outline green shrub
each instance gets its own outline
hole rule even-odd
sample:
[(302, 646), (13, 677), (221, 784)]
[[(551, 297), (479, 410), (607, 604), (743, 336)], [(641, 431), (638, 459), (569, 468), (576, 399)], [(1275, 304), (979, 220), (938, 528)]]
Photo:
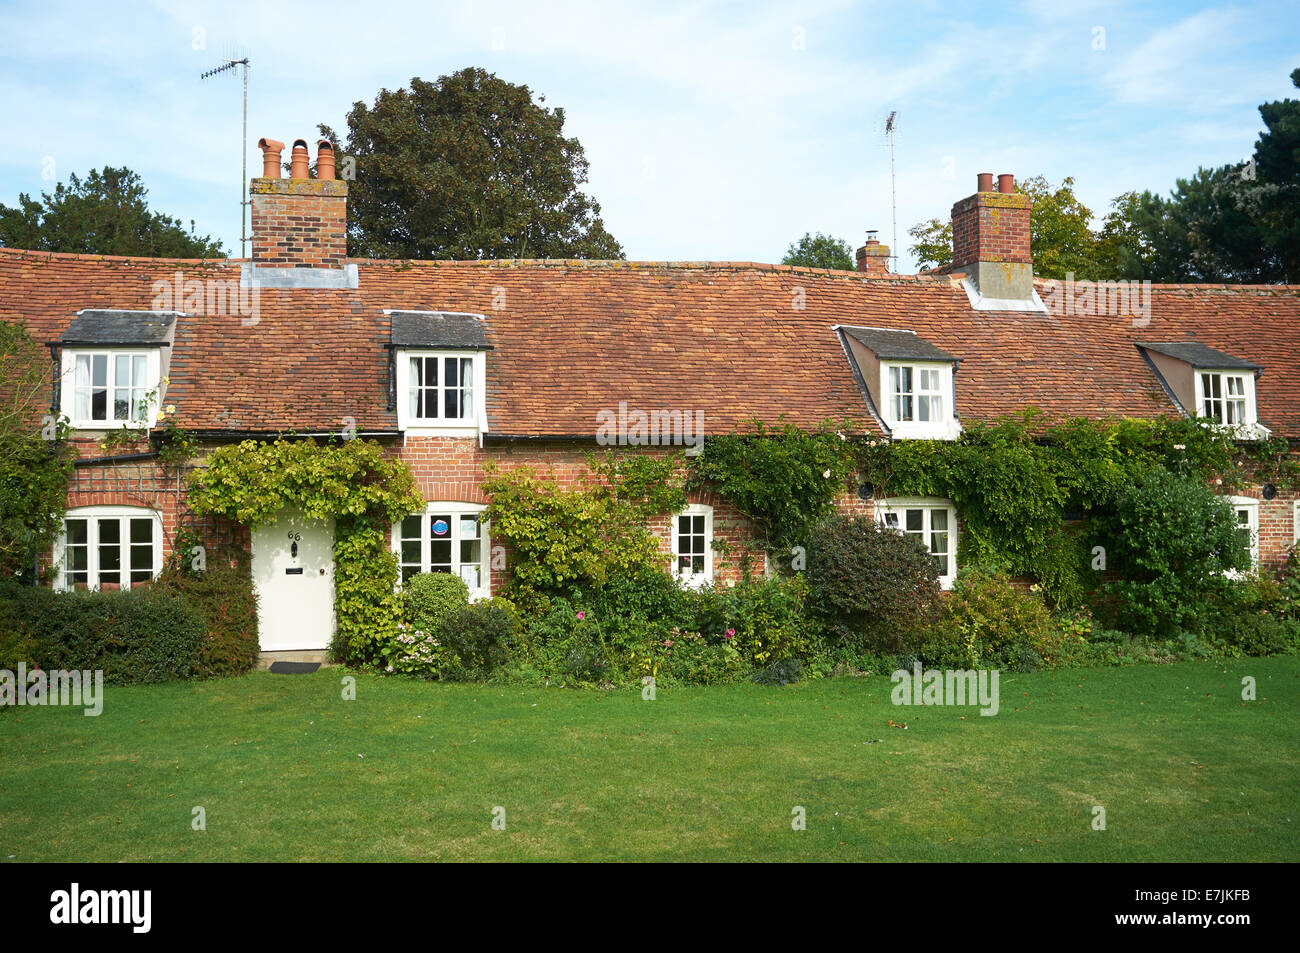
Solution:
[(799, 659), (788, 658), (772, 662), (756, 674), (753, 679), (756, 684), (774, 686), (781, 686), (796, 682), (803, 676), (803, 664)]
[(256, 666), (260, 651), (256, 595), (246, 561), (232, 566), (230, 559), (208, 559), (206, 570), (199, 576), (173, 561), (154, 584), (157, 589), (177, 593), (203, 619), (205, 635), (200, 646), (198, 663), (194, 674), (198, 677), (216, 677), (242, 675)]
[(1018, 671), (1031, 671), (1059, 655), (1063, 637), (1037, 588), (1027, 591), (1014, 585), (1009, 577), (999, 570), (973, 567), (961, 572), (943, 605), (933, 636), (921, 653), (927, 663), (938, 666), (965, 669), (1003, 667)]
[(485, 601), (455, 609), (443, 619), (438, 631), (438, 641), (445, 655), (438, 673), (442, 679), (470, 681), (488, 678), (506, 665), (519, 632), (517, 615), (508, 608), (490, 601)]
[(1229, 503), (1194, 476), (1180, 476), (1158, 468), (1120, 491), (1114, 508), (1097, 520), (1097, 542), (1107, 551), (1107, 567), (1121, 577), (1104, 587), (1109, 599), (1103, 607), (1123, 631), (1168, 639), (1184, 632), (1202, 632), (1215, 605), (1225, 601), (1234, 582), (1224, 572), (1249, 569), (1250, 555)]
[(193, 677), (198, 671), (205, 633), (202, 616), (178, 594), (164, 589), (140, 588), (127, 591), (84, 591), (58, 592), (42, 587), (6, 587), (0, 598), (11, 605), (0, 613), (0, 619), (7, 618), (18, 634), (9, 638), (9, 649), (29, 655), (23, 660), (49, 670), (103, 670), (105, 682), (121, 684), (157, 682)]
[(664, 684), (703, 685), (718, 684), (734, 680), (742, 674), (745, 667), (739, 651), (727, 640), (713, 641), (697, 632), (680, 632), (669, 640), (672, 644), (665, 647), (656, 681)]
[(743, 660), (761, 668), (774, 661), (805, 656), (810, 648), (806, 610), (808, 595), (808, 581), (803, 575), (791, 577), (774, 577), (770, 579), (745, 578), (733, 587), (720, 587), (702, 590), (695, 595), (696, 607), (693, 629), (710, 638), (712, 644), (729, 643)]
[(437, 632), (447, 618), (469, 605), (469, 592), (467, 584), (459, 576), (449, 573), (431, 572), (415, 574), (403, 584), (402, 595), (404, 620), (408, 625), (425, 632)]
[(886, 528), (867, 518), (834, 517), (819, 523), (810, 537), (807, 558), (810, 604), (840, 641), (858, 650), (897, 652), (918, 642), (925, 628), (936, 615), (939, 588), (937, 567), (924, 546), (911, 537)]

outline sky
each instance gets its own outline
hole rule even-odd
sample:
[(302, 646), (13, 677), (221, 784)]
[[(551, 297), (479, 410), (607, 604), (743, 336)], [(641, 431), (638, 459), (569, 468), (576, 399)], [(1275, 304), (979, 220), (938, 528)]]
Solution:
[[(319, 122), (343, 132), (348, 108), (388, 89), (477, 65), (565, 109), (566, 133), (580, 139), (591, 167), (586, 189), (601, 205), (605, 225), (634, 260), (722, 260), (776, 262), (804, 232), (825, 232), (859, 246), (870, 228), (899, 255), (898, 271), (913, 272), (907, 228), (929, 218), (947, 219), (952, 203), (974, 192), (977, 172), (1074, 177), (1076, 192), (1100, 220), (1113, 197), (1130, 189), (1169, 192), (1177, 177), (1249, 157), (1260, 129), (1259, 103), (1299, 95), (1288, 76), (1300, 63), (1300, 2), (1128, 3), (1046, 0), (1017, 3), (847, 2), (717, 3), (376, 2), (66, 3), (0, 3), (0, 203), (9, 205), (95, 167), (125, 165), (142, 175), (152, 207), (221, 240), (229, 254), (239, 255), (241, 181), (241, 85), (236, 73), (199, 80), (230, 53), (249, 56), (248, 175), (260, 171), (259, 137), (315, 140)], [(897, 110), (895, 146), (898, 243), (893, 240), (890, 151), (883, 122)]]

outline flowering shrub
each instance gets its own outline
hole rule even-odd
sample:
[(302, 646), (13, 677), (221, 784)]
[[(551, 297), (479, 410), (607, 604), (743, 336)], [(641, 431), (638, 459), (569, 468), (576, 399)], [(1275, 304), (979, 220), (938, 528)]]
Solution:
[(396, 633), (380, 648), (381, 664), (388, 674), (408, 675), (426, 678), (434, 678), (445, 663), (447, 654), (434, 634), (415, 627), (405, 622), (398, 624)]

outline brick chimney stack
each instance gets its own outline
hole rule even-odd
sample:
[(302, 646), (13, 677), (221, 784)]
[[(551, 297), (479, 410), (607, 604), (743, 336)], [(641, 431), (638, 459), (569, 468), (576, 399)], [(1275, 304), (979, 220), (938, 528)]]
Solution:
[(876, 238), (877, 230), (868, 230), (866, 244), (857, 250), (857, 270), (861, 273), (871, 276), (884, 276), (889, 274), (889, 261), (890, 251), (889, 247), (880, 243)]
[(977, 193), (954, 204), (952, 208), (953, 242), (953, 260), (951, 271), (965, 272), (984, 298), (1027, 300), (1032, 298), (1032, 260), (1030, 246), (1031, 201), (1028, 196), (1015, 191), (1014, 177), (1008, 173), (999, 175), (995, 192), (991, 173), (980, 173), (977, 178)]
[(293, 145), (291, 178), (281, 178), (280, 156), (285, 144), (264, 138), (258, 143), (263, 152), (264, 165), (263, 176), (251, 180), (252, 259), (255, 265), (312, 269), (338, 269), (346, 265), (346, 182), (334, 178), (335, 163), (332, 146), (323, 139), (318, 145), (317, 178), (309, 178), (307, 142), (298, 139)]

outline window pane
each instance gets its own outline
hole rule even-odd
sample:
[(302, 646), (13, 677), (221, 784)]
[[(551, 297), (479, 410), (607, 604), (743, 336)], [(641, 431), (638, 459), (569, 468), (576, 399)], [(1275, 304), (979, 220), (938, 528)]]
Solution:
[(98, 537), (101, 545), (109, 543), (118, 544), (121, 540), (121, 522), (116, 518), (106, 518), (98, 520)]
[(899, 528), (899, 514), (896, 512), (888, 512), (884, 514), (884, 524), (889, 527), (894, 528)]
[(462, 540), (478, 538), (478, 520), (476, 516), (467, 514), (459, 517), (459, 535)]
[(402, 564), (407, 565), (413, 565), (418, 569), (421, 560), (420, 543), (418, 539), (416, 540), (403, 540), (400, 545), (401, 559)]
[(462, 568), (469, 564), (477, 564), (480, 560), (481, 542), (476, 539), (462, 539), (460, 542), (460, 560)]
[(451, 539), (433, 540), (430, 545), (430, 568), (434, 571), (448, 571), (451, 565), (452, 549)]
[(448, 388), (458, 387), (460, 384), (459, 363), (459, 359), (455, 358), (444, 358), (446, 376), (444, 384)]
[(149, 518), (131, 518), (130, 523), (130, 541), (134, 544), (146, 543), (152, 545), (153, 539), (153, 521)]
[(120, 354), (115, 356), (114, 361), (114, 384), (119, 387), (124, 387), (129, 386), (131, 379), (131, 356), (126, 354)]
[(147, 355), (135, 355), (133, 358), (133, 369), (132, 384), (136, 387), (145, 387), (147, 374)]
[(905, 529), (909, 532), (923, 532), (923, 511), (919, 509), (909, 509), (905, 511)]
[(459, 389), (449, 388), (444, 391), (444, 417), (451, 419), (460, 419), (463, 415), (461, 409), (461, 397), (462, 393)]
[(403, 583), (409, 580), (410, 578), (419, 573), (420, 569), (418, 565), (413, 566), (403, 565), (401, 571), (401, 580)]
[(481, 566), (476, 563), (471, 564), (463, 564), (460, 568), (460, 576), (470, 590), (481, 588)]
[(95, 388), (107, 387), (107, 354), (92, 355), (92, 383)]
[(85, 519), (75, 518), (65, 520), (65, 533), (68, 545), (84, 545), (87, 541), (87, 522)]
[(400, 534), (402, 539), (414, 539), (418, 541), (421, 535), (421, 518), (418, 514), (404, 518), (401, 524)]
[(107, 420), (107, 393), (106, 389), (95, 389), (91, 391), (89, 420)]

